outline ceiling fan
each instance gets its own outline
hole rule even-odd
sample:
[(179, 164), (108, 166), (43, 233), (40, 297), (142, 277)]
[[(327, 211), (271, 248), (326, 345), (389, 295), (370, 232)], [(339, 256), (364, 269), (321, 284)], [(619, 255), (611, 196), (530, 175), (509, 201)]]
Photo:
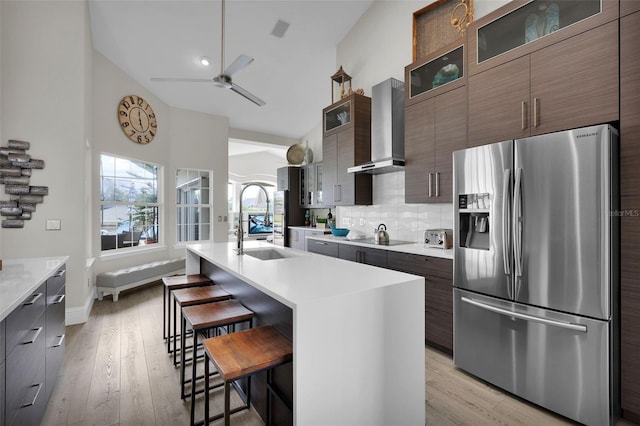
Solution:
[(231, 90), (239, 94), (259, 106), (265, 105), (264, 101), (236, 84), (232, 81), (232, 75), (248, 66), (254, 60), (252, 57), (242, 54), (238, 56), (233, 63), (224, 69), (225, 35), (225, 0), (221, 0), (221, 59), (221, 73), (212, 79), (184, 78), (151, 78), (151, 81), (170, 82), (209, 82), (213, 81), (214, 85), (218, 87)]

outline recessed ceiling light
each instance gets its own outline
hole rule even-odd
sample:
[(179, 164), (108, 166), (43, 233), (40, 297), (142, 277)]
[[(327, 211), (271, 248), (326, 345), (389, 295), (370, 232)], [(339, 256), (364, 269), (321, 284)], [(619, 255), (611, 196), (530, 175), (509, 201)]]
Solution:
[(204, 66), (209, 66), (210, 64), (210, 59), (208, 57), (204, 56), (202, 56), (201, 58), (200, 56), (199, 62)]

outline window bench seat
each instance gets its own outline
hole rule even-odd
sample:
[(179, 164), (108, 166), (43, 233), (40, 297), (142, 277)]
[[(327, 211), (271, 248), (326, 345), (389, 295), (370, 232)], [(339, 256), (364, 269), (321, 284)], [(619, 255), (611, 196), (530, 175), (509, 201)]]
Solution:
[(124, 268), (112, 271), (102, 272), (96, 275), (96, 284), (98, 295), (98, 299), (102, 300), (105, 294), (112, 294), (114, 303), (118, 301), (118, 296), (121, 291), (126, 290), (161, 279), (163, 277), (172, 274), (183, 273), (185, 269), (185, 258), (177, 258), (175, 259), (162, 260)]

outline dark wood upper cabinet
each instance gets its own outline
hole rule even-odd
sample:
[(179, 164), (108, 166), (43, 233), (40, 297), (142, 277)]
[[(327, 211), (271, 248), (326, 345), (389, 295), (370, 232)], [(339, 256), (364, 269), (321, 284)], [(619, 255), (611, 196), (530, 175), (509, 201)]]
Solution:
[(637, 0), (620, 0), (620, 17), (623, 17), (629, 14), (640, 11), (640, 2)]
[(621, 208), (626, 215), (621, 217), (621, 282), (620, 286), (621, 332), (621, 407), (623, 411), (623, 417), (640, 424), (640, 262), (640, 212), (640, 117), (640, 45), (638, 41), (640, 36), (640, 12), (626, 15), (622, 14), (623, 7), (628, 9), (629, 3), (639, 4), (640, 2), (621, 0), (620, 38), (620, 93), (621, 98), (620, 123), (620, 153), (621, 161), (620, 168), (622, 201)]
[(469, 102), (469, 147), (506, 140), (614, 121), (619, 118), (618, 61), (618, 20), (606, 24), (500, 65), (470, 76), (468, 80)]
[(467, 128), (467, 95), (465, 86), (458, 86), (457, 88), (410, 105), (405, 108), (405, 203), (452, 203), (452, 153), (457, 150), (466, 148)]
[(369, 161), (371, 157), (371, 99), (365, 96), (354, 94), (337, 102), (323, 110), (323, 181), (322, 190), (323, 204), (328, 206), (335, 205), (367, 205), (372, 204), (372, 175), (366, 174), (351, 174), (347, 173), (347, 168)]
[[(472, 23), (468, 30), (468, 75), (474, 75), (557, 43), (617, 19), (619, 15), (619, 5), (618, 1), (602, 0), (582, 0), (549, 2), (545, 0), (514, 0)], [(566, 73), (576, 72), (567, 68)], [(537, 29), (533, 27), (534, 22), (538, 24)], [(505, 75), (505, 79), (510, 77)]]
[(624, 17), (620, 21), (620, 153), (621, 195), (640, 195), (640, 70), (640, 11)]

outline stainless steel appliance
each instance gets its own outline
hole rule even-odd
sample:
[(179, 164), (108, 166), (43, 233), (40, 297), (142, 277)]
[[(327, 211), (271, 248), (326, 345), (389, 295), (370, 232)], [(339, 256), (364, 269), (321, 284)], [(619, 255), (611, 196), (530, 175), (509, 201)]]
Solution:
[(303, 226), (305, 219), (304, 215), (305, 211), (300, 205), (300, 167), (289, 166), (277, 169), (277, 183), (274, 198), (273, 233), (273, 240), (274, 244), (282, 246), (290, 247), (289, 226)]
[(371, 145), (371, 160), (362, 164), (347, 168), (348, 173), (358, 173), (379, 174), (400, 171), (404, 170), (405, 161), (404, 156), (404, 82), (391, 78), (372, 86)]
[(618, 221), (614, 212), (618, 207), (617, 132), (607, 124), (472, 148), (454, 153), (454, 361), (457, 366), (510, 392), (579, 422), (596, 425), (610, 424), (618, 414), (618, 287)]
[(429, 229), (424, 231), (423, 242), (424, 247), (429, 248), (435, 248), (448, 249), (452, 248), (453, 244), (453, 231), (450, 229), (437, 229), (429, 230)]

